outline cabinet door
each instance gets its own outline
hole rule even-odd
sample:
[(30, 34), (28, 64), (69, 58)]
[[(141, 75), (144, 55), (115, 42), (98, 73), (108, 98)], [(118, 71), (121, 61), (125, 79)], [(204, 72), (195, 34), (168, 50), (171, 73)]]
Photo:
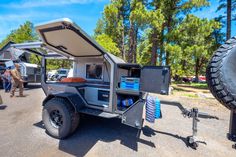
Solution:
[(153, 93), (163, 94), (167, 94), (169, 93), (170, 75), (170, 67), (168, 66), (144, 66), (141, 71), (141, 78), (140, 83), (141, 91)]
[(126, 111), (122, 114), (122, 123), (129, 126), (139, 129), (141, 129), (143, 125), (143, 109), (145, 102), (144, 100), (139, 100), (134, 104)]

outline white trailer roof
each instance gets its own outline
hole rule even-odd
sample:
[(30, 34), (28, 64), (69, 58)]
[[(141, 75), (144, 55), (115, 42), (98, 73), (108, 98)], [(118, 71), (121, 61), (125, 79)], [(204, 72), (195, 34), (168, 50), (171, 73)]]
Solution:
[(36, 64), (34, 64), (23, 62), (20, 63), (23, 64), (27, 67), (38, 68), (38, 65)]

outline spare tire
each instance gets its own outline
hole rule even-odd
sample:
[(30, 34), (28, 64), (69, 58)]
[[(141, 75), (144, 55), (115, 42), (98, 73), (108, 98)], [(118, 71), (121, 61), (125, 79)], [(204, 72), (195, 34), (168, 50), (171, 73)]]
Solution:
[(206, 71), (206, 77), (208, 85), (210, 90), (217, 100), (221, 102), (224, 106), (231, 110), (235, 110), (236, 108), (236, 37), (233, 37), (233, 38), (229, 40), (217, 50), (211, 59)]

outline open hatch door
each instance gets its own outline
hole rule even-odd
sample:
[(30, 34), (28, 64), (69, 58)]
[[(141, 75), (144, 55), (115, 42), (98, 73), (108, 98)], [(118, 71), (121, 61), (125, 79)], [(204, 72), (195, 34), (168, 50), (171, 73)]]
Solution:
[(165, 94), (169, 94), (170, 75), (170, 67), (168, 66), (143, 66), (141, 70), (141, 78), (140, 83), (141, 91), (149, 92), (152, 93)]
[(42, 24), (36, 26), (36, 30), (41, 37), (47, 48), (59, 53), (63, 55), (64, 54), (70, 55), (74, 57), (85, 57), (96, 56), (100, 56), (106, 53), (105, 50), (90, 37), (80, 28), (69, 19), (65, 18), (63, 19), (57, 20)]

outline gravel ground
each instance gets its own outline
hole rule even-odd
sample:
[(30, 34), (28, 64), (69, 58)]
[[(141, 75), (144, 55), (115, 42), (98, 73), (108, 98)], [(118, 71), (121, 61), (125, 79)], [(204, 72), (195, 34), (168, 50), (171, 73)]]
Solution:
[[(93, 157), (97, 156), (108, 157), (112, 156), (115, 157), (162, 157), (185, 156), (197, 157), (201, 156), (218, 157), (226, 156), (231, 157), (235, 156), (235, 151), (231, 147), (233, 143), (226, 139), (226, 134), (228, 130), (229, 116), (229, 111), (223, 107), (221, 107), (217, 101), (210, 99), (189, 98), (178, 96), (159, 96), (162, 102), (162, 119), (157, 120), (155, 124), (145, 123), (139, 139), (136, 138), (137, 131), (134, 129), (121, 124), (119, 119), (106, 119), (84, 116), (81, 120), (80, 125), (75, 134), (65, 140), (58, 140), (51, 137), (46, 134), (41, 121), (41, 112), (42, 108), (41, 103), (45, 96), (42, 90), (37, 86), (32, 86), (25, 91), (26, 97), (22, 98), (17, 97), (11, 98), (0, 89), (0, 94), (4, 100), (4, 105), (0, 105), (0, 156), (11, 157), (25, 156), (30, 157), (34, 156), (38, 157), (71, 156), (86, 156)], [(170, 105), (175, 105), (179, 103), (188, 108), (195, 106), (199, 107), (200, 111), (207, 112), (220, 118), (220, 120), (201, 119), (199, 126), (199, 139), (205, 141), (207, 144), (200, 144), (196, 151), (186, 146), (186, 137), (191, 135), (191, 119), (183, 118), (179, 109)]]

